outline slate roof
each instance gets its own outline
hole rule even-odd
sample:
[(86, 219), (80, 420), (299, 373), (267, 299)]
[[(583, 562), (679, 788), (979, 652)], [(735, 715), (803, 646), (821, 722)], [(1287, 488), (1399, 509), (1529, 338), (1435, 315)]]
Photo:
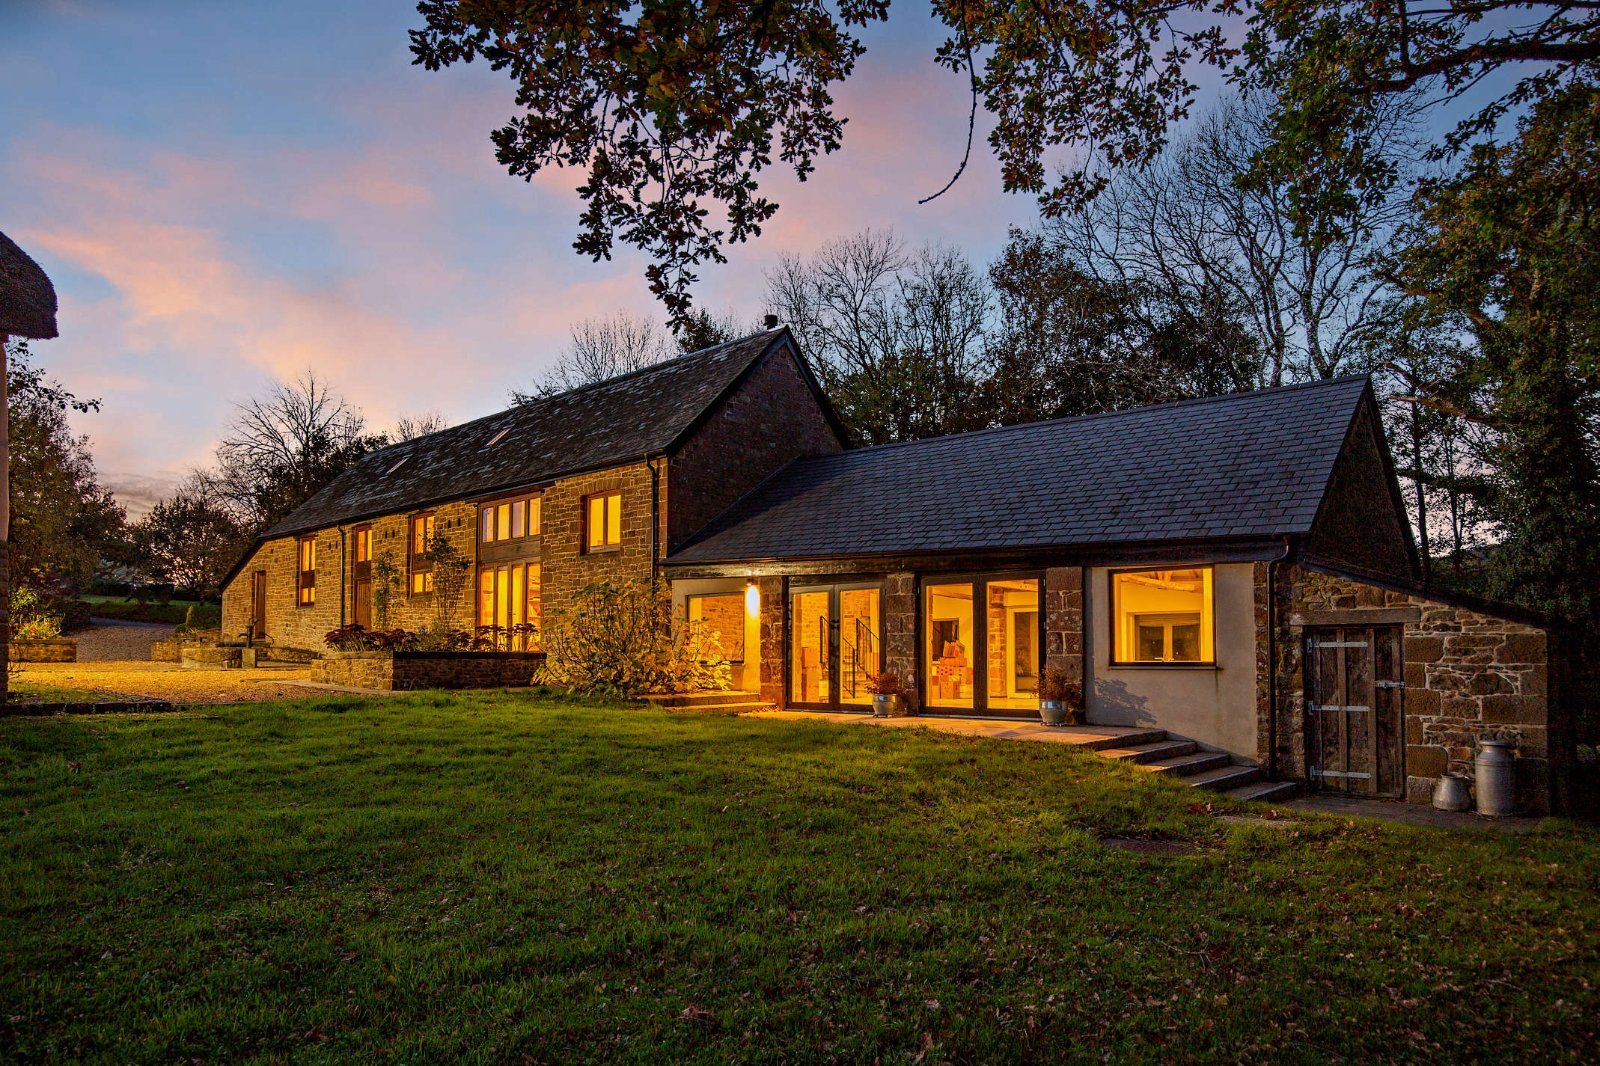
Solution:
[(523, 405), (371, 453), (262, 535), (263, 539), (310, 531), (344, 522), (535, 485), (560, 477), (628, 462), (670, 450), (760, 358), (788, 334), (782, 329), (757, 333), (602, 382)]
[(57, 336), (57, 298), (52, 284), (42, 268), (6, 235), (0, 232), (0, 334), (37, 339), (49, 339)]
[(1317, 383), (994, 429), (797, 460), (761, 484), (665, 561), (667, 566), (848, 556), (980, 551), (1308, 534), (1355, 413), (1369, 386), (1366, 377), (1352, 376)]

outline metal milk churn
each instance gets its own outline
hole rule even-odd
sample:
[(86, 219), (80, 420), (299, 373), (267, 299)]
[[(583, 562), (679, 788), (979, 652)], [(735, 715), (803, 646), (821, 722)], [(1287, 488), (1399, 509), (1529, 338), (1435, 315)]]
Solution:
[(1515, 754), (1513, 741), (1486, 739), (1481, 741), (1475, 760), (1475, 770), (1478, 814), (1490, 816), (1508, 815), (1514, 812)]

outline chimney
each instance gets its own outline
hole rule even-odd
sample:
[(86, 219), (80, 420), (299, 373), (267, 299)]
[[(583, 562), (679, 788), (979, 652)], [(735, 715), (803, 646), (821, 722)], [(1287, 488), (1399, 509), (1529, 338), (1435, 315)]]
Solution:
[(769, 313), (764, 316), (764, 329), (769, 331), (778, 328), (779, 324), (778, 315)]

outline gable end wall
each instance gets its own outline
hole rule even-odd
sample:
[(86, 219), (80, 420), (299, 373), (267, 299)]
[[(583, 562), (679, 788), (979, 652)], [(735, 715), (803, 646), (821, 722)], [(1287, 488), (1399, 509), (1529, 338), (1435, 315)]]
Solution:
[(670, 459), (670, 490), (673, 505), (668, 512), (667, 551), (674, 550), (767, 477), (797, 458), (840, 451), (843, 446), (787, 346), (769, 353), (741, 384), (712, 414), (706, 422)]
[(1371, 403), (1362, 403), (1334, 471), (1322, 508), (1306, 545), (1307, 555), (1378, 576), (1404, 580), (1414, 578), (1408, 517), (1397, 506), (1385, 464), (1382, 438)]

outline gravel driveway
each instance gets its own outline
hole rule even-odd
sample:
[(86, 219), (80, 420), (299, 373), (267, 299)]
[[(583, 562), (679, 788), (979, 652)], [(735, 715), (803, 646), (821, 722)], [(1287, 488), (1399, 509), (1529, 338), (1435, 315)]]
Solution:
[(83, 662), (126, 661), (149, 661), (152, 643), (171, 637), (175, 626), (100, 618), (93, 618), (91, 626), (71, 634), (77, 641), (77, 660)]

